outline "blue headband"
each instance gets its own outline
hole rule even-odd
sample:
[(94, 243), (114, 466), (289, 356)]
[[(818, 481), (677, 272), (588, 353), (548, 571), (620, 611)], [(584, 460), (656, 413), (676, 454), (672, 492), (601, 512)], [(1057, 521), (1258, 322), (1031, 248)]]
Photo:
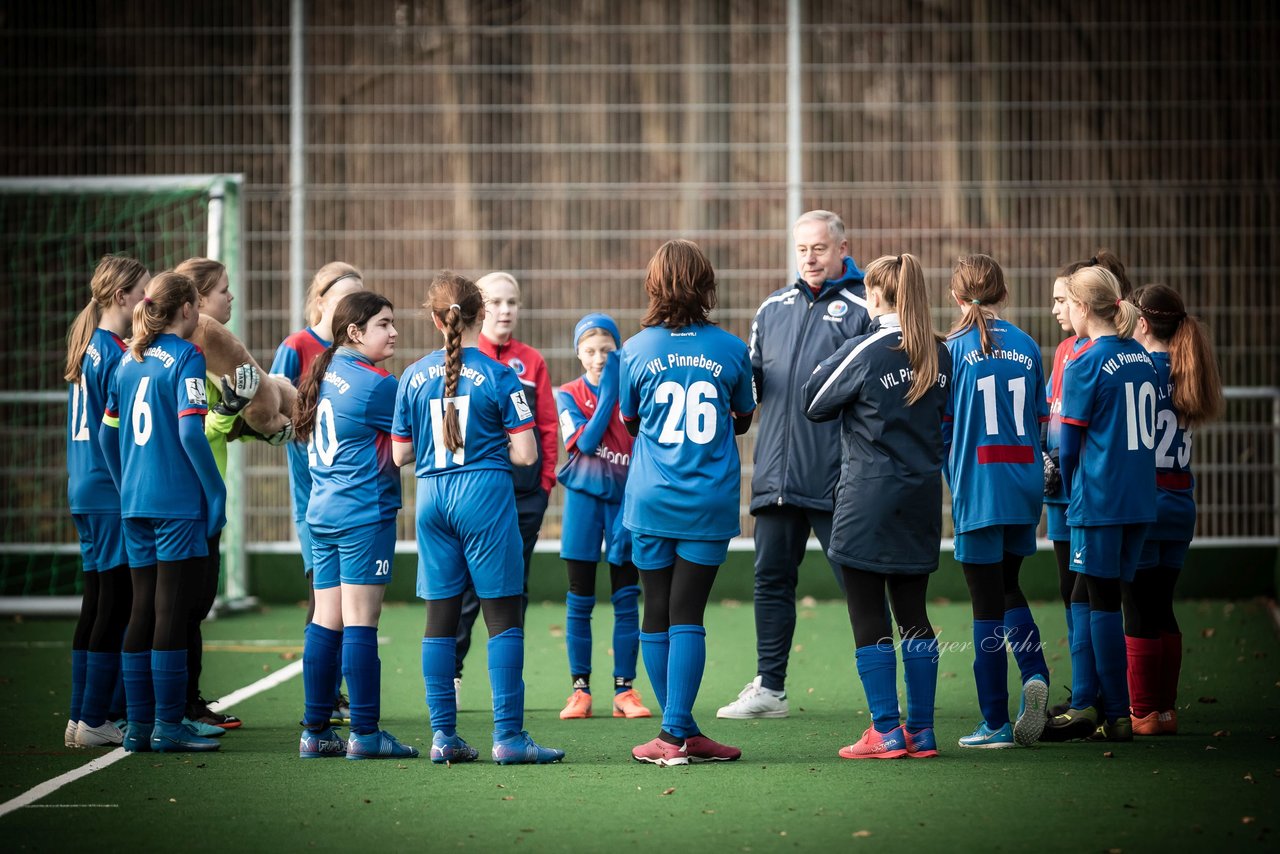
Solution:
[(610, 334), (614, 341), (616, 347), (621, 347), (620, 335), (616, 323), (609, 315), (601, 313), (593, 313), (585, 316), (578, 321), (574, 328), (573, 345), (575, 353), (579, 342), (585, 333), (594, 329), (600, 329)]

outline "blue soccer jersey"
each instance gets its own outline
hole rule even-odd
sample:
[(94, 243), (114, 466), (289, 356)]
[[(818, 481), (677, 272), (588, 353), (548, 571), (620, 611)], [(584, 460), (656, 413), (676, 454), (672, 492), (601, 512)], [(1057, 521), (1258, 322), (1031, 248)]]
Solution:
[(1043, 469), (1040, 451), (1040, 423), (1049, 421), (1048, 405), (1040, 391), (1045, 385), (1039, 347), (1025, 332), (1003, 320), (991, 320), (989, 326), (993, 352), (989, 355), (982, 353), (980, 332), (975, 326), (949, 337), (946, 344), (952, 356), (953, 376), (944, 420), (950, 423), (951, 440), (948, 467), (956, 534), (996, 525), (1036, 524), (1042, 511)]
[(512, 469), (508, 447), (508, 435), (533, 428), (534, 417), (516, 372), (472, 346), (462, 349), (462, 365), (454, 400), (464, 445), (452, 453), (444, 441), (443, 419), (445, 412), (445, 353), (443, 349), (428, 354), (404, 371), (396, 404), (392, 434), (397, 441), (412, 442), (415, 453), (415, 475), (420, 478), (461, 470)]
[[(1089, 346), (1089, 339), (1077, 337), (1073, 335), (1062, 341), (1055, 350), (1053, 361), (1046, 383), (1046, 397), (1050, 419), (1047, 426), (1045, 442), (1045, 450), (1051, 454), (1060, 447), (1060, 439), (1062, 412), (1062, 389), (1063, 375), (1067, 364), (1080, 350)], [(1064, 486), (1060, 486), (1055, 493), (1044, 497), (1045, 504), (1065, 505), (1069, 500)]]
[(401, 504), (399, 469), (391, 459), (390, 433), (397, 389), (396, 378), (351, 349), (340, 348), (334, 355), (320, 385), (314, 424), (307, 448), (312, 485), (306, 520), (312, 531), (329, 536), (357, 526), (374, 524), (394, 517)]
[(104, 417), (118, 418), (122, 484), (121, 509), (123, 518), (157, 518), (177, 520), (207, 519), (208, 513), (202, 483), (180, 439), (178, 422), (183, 416), (203, 419), (207, 411), (205, 357), (197, 346), (171, 333), (163, 333), (144, 349), (142, 363), (126, 353), (120, 360), (108, 393)]
[(731, 417), (754, 411), (751, 365), (745, 343), (715, 326), (699, 324), (677, 329), (649, 327), (627, 341), (622, 350), (619, 408), (623, 419), (640, 421), (624, 496), (624, 525), (633, 532), (689, 540), (722, 540), (739, 534), (740, 462)]
[[(315, 359), (330, 346), (330, 342), (323, 340), (309, 327), (292, 334), (283, 341), (277, 350), (270, 369), (270, 374), (283, 377), (297, 387)], [(310, 498), (311, 480), (307, 450), (305, 444), (295, 441), (287, 444), (286, 448), (295, 515), (295, 519), (304, 521)]]
[(110, 385), (126, 346), (120, 338), (110, 331), (99, 328), (93, 332), (81, 362), (81, 376), (78, 382), (69, 384), (67, 464), (69, 505), (72, 514), (120, 514), (120, 497), (106, 464), (98, 437)]
[(1157, 372), (1157, 403), (1155, 433), (1156, 482), (1157, 486), (1157, 519), (1148, 529), (1147, 539), (1189, 541), (1193, 537), (1196, 518), (1194, 495), (1195, 482), (1191, 470), (1192, 432), (1184, 428), (1173, 403), (1170, 358), (1167, 352), (1150, 353)]
[(1072, 485), (1067, 520), (1071, 526), (1105, 526), (1153, 522), (1156, 508), (1155, 441), (1158, 377), (1150, 355), (1135, 340), (1103, 335), (1078, 351), (1064, 371), (1062, 422), (1083, 428), (1078, 468)]

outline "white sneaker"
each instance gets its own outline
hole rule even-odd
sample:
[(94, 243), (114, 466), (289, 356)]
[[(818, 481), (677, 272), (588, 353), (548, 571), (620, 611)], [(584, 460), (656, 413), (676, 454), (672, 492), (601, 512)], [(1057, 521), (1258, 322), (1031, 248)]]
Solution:
[(102, 725), (95, 727), (89, 727), (85, 722), (81, 721), (78, 726), (76, 734), (77, 747), (113, 747), (122, 745), (124, 736), (121, 730), (111, 721), (105, 721)]
[(454, 682), (455, 698), (455, 711), (460, 710), (461, 706), (460, 696), (462, 682), (461, 677), (455, 677), (453, 681)]
[(788, 717), (789, 708), (785, 693), (781, 695), (762, 687), (762, 677), (756, 676), (754, 680), (746, 685), (735, 701), (717, 710), (717, 718), (730, 719), (783, 718)]
[(77, 742), (76, 736), (78, 727), (78, 722), (74, 720), (68, 720), (67, 724), (64, 731), (64, 746), (70, 748), (78, 748), (81, 746)]

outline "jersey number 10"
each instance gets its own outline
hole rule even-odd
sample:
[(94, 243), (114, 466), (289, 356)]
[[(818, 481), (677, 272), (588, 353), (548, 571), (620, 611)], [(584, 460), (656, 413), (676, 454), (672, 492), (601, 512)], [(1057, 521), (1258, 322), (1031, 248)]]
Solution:
[(1156, 398), (1154, 386), (1149, 381), (1142, 384), (1135, 395), (1134, 383), (1128, 381), (1125, 386), (1127, 449), (1131, 451), (1139, 451), (1139, 441), (1143, 447), (1149, 450), (1155, 447)]

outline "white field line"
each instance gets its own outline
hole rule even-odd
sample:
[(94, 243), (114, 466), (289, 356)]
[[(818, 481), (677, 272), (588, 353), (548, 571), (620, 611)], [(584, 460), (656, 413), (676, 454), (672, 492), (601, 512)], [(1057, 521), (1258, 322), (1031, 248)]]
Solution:
[[(122, 748), (117, 748), (104, 755), (96, 758), (85, 765), (39, 784), (26, 792), (0, 805), (0, 817), (28, 806), (79, 779), (109, 766), (131, 755)], [(302, 670), (302, 662), (299, 660), (245, 687), (233, 692), (210, 706), (213, 710), (223, 710), (272, 688), (298, 675)]]

